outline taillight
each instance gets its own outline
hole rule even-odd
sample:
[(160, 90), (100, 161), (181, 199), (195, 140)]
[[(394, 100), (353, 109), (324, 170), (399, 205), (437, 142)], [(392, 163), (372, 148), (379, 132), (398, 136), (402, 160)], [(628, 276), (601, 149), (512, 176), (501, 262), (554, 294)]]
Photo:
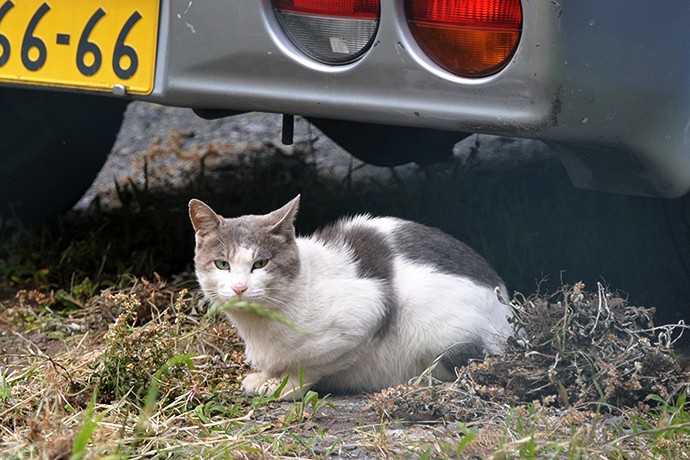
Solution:
[(406, 4), (406, 14), (409, 26), (416, 40), (425, 53), (437, 64), (453, 74), (464, 77), (484, 77), (498, 72), (506, 66), (516, 51), (522, 30), (522, 10), (520, 0), (408, 0)]
[(273, 0), (273, 4), (278, 20), (286, 35), (302, 52), (321, 63), (332, 64), (343, 64), (353, 62), (369, 49), (375, 37), (379, 22), (380, 12), (379, 0)]

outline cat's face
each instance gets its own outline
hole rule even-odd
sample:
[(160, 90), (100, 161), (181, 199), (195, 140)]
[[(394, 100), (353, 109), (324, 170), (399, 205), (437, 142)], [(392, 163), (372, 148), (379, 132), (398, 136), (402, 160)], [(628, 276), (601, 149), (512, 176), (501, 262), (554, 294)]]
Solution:
[(196, 233), (195, 266), (196, 275), (204, 293), (209, 300), (229, 300), (239, 298), (261, 303), (280, 304), (280, 294), (296, 277), (300, 268), (293, 221), (298, 208), (299, 196), (283, 207), (266, 215), (249, 215), (236, 218), (225, 218), (217, 214), (209, 207), (197, 199), (189, 202), (190, 217)]

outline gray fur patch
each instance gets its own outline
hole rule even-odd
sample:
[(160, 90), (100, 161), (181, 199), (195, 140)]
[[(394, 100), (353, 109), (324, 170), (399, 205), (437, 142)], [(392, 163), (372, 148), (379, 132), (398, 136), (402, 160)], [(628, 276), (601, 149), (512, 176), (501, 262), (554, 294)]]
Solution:
[(314, 236), (326, 244), (349, 247), (352, 252), (354, 260), (357, 265), (357, 269), (359, 277), (380, 280), (383, 293), (385, 314), (380, 323), (376, 333), (376, 337), (383, 337), (391, 327), (397, 311), (397, 301), (393, 284), (393, 260), (395, 256), (394, 250), (384, 234), (375, 228), (367, 225), (345, 225), (345, 221), (340, 221), (316, 232)]
[(470, 359), (480, 359), (484, 357), (484, 347), (478, 342), (470, 342), (466, 343), (459, 343), (453, 346), (442, 355), (440, 359), (440, 363), (451, 375), (455, 375), (455, 368), (464, 366), (468, 364)]
[(491, 288), (504, 285), (503, 281), (486, 260), (468, 246), (438, 229), (407, 221), (403, 221), (394, 231), (393, 236), (397, 250), (405, 258), (416, 262), (430, 264), (446, 274), (456, 275), (470, 278), (478, 283)]

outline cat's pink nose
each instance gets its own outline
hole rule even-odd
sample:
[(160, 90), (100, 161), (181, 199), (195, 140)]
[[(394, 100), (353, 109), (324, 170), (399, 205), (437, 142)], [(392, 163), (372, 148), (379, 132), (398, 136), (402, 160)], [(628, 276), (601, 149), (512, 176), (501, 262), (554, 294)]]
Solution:
[(233, 291), (235, 292), (237, 296), (241, 296), (243, 293), (247, 291), (247, 286), (243, 284), (237, 284), (232, 286)]

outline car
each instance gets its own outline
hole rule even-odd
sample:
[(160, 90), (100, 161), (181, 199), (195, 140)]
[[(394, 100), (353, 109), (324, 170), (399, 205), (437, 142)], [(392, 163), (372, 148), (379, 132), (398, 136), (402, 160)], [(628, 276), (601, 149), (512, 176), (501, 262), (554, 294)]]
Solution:
[(0, 153), (0, 205), (43, 217), (73, 202), (90, 183), (113, 142), (126, 103), (134, 99), (192, 108), (201, 116), (211, 118), (251, 111), (285, 113), (285, 137), (289, 139), (292, 115), (302, 115), (353, 154), (373, 164), (431, 163), (450, 155), (453, 144), (474, 132), (542, 140), (558, 153), (573, 182), (582, 188), (670, 198), (685, 195), (690, 186), (690, 7), (685, 0), (669, 0), (662, 5), (642, 0), (404, 0), (269, 0), (236, 2), (175, 0), (96, 0), (86, 5), (81, 1), (1, 0), (0, 5), (0, 99), (2, 103)]

